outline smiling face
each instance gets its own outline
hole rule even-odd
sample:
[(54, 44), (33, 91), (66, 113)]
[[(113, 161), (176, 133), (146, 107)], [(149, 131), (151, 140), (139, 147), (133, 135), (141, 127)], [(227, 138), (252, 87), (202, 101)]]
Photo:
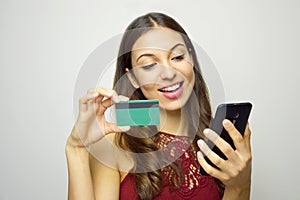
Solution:
[(195, 81), (195, 77), (193, 69), (193, 62), (183, 39), (181, 35), (177, 32), (167, 28), (155, 28), (143, 34), (133, 45), (131, 57), (133, 69), (132, 71), (140, 88), (147, 99), (158, 99), (161, 107), (167, 110), (177, 110), (184, 106), (191, 94)]

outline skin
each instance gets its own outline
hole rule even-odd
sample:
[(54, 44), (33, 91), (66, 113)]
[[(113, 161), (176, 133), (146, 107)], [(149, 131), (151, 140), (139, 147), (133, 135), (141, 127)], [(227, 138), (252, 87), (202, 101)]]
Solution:
[[(186, 102), (191, 93), (191, 89), (195, 82), (195, 77), (193, 71), (193, 62), (182, 39), (178, 33), (165, 28), (159, 28), (144, 34), (137, 40), (133, 47), (132, 57), (133, 73), (128, 72), (128, 76), (134, 85), (140, 87), (147, 99), (158, 99), (163, 110), (161, 113), (162, 120), (164, 125), (158, 129), (173, 134), (187, 135), (187, 128), (181, 117), (181, 108)], [(127, 174), (127, 172), (123, 172), (117, 168), (112, 168), (105, 165), (90, 156), (85, 146), (96, 142), (100, 140), (104, 137), (113, 142), (114, 134), (116, 132), (128, 130), (130, 127), (123, 127), (122, 129), (115, 124), (106, 122), (104, 115), (105, 110), (124, 97), (118, 96), (115, 91), (103, 88), (90, 89), (85, 96), (80, 99), (79, 104), (79, 116), (67, 141), (66, 148), (66, 154), (68, 163), (69, 181), (69, 199), (119, 199), (120, 184)], [(251, 172), (251, 159), (250, 136), (249, 126), (248, 125), (243, 137), (235, 128), (233, 124), (225, 119), (224, 126), (232, 138), (237, 150), (232, 150), (231, 146), (210, 129), (205, 129), (204, 134), (219, 147), (222, 152), (228, 157), (228, 160), (224, 160), (212, 152), (204, 141), (200, 140), (198, 142), (201, 151), (197, 154), (199, 163), (205, 170), (209, 174), (219, 179), (224, 183), (226, 187), (223, 199), (249, 199), (250, 194)], [(178, 98), (174, 99), (166, 98), (158, 89), (178, 82), (183, 82), (183, 92)], [(203, 159), (203, 154), (207, 155), (212, 162), (221, 169), (218, 170), (212, 167)], [(142, 67), (149, 65), (155, 64), (151, 73)], [(172, 59), (184, 54), (184, 59)], [(121, 165), (116, 159), (116, 166)], [(159, 73), (154, 73), (156, 69)], [(178, 124), (177, 128), (174, 124)]]
[[(174, 110), (179, 110), (187, 101), (191, 93), (195, 80), (192, 60), (180, 34), (169, 29), (163, 28), (157, 28), (146, 33), (136, 41), (137, 42), (133, 45), (132, 58), (132, 65), (140, 84), (139, 86), (147, 99), (158, 99), (161, 107), (169, 111)], [(179, 98), (173, 99), (169, 99), (163, 96), (158, 90), (158, 89), (183, 81), (184, 92)]]
[[(195, 76), (193, 70), (193, 62), (191, 57), (180, 34), (170, 29), (160, 27), (146, 33), (135, 42), (132, 53), (132, 64), (135, 77), (134, 79), (130, 73), (127, 73), (132, 82), (136, 81), (147, 99), (158, 99), (161, 109), (161, 125), (158, 129), (165, 132), (172, 133), (176, 135), (187, 135), (187, 128), (181, 119), (181, 109), (186, 103), (191, 94), (193, 86), (195, 82)], [(183, 82), (183, 92), (178, 98), (172, 99), (165, 97), (159, 89), (179, 82)]]
[[(223, 182), (225, 186), (224, 196), (223, 199), (250, 199), (251, 179), (251, 162), (252, 158), (251, 151), (250, 138), (251, 132), (248, 123), (243, 137), (240, 133), (229, 120), (225, 119), (223, 122), (223, 125), (233, 140), (236, 150), (232, 149), (232, 147), (217, 134), (213, 130), (209, 129), (205, 129), (204, 133), (209, 140), (213, 141), (216, 145), (224, 154), (229, 160), (225, 160), (219, 157), (219, 156), (209, 149), (208, 145), (202, 140), (199, 140), (198, 143), (200, 150), (197, 154), (199, 163), (203, 167), (206, 172), (212, 176), (217, 178)], [(208, 156), (208, 157), (216, 166), (220, 168), (219, 170), (209, 165), (203, 157), (203, 153)]]
[[(98, 141), (108, 134), (122, 130), (114, 124), (109, 123), (104, 119), (104, 111), (114, 103), (119, 101), (119, 98), (114, 91), (103, 88), (98, 88), (94, 89), (90, 89), (85, 96), (80, 99), (79, 104), (79, 115), (77, 120), (67, 141), (66, 150), (65, 148), (68, 163), (69, 183), (68, 199), (118, 199), (118, 186), (120, 185), (115, 183), (120, 183), (120, 176), (118, 171), (107, 167), (92, 159), (84, 145), (92, 144)], [(102, 183), (105, 179), (108, 183)], [(105, 101), (104, 98), (108, 98)], [(111, 176), (111, 182), (109, 179)]]

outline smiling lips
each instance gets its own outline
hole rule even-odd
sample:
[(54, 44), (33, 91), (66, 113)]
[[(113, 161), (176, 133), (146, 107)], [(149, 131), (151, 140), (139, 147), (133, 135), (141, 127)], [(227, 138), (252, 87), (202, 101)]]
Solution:
[(183, 86), (182, 88), (183, 82), (184, 81), (170, 85), (169, 86), (158, 89), (166, 98), (173, 99), (177, 98), (181, 95), (183, 91)]

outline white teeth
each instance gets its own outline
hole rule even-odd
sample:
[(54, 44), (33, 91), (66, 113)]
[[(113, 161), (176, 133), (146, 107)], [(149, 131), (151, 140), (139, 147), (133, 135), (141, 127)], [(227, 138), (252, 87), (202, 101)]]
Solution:
[(177, 84), (164, 88), (161, 89), (161, 91), (168, 92), (170, 92), (178, 89), (181, 85), (182, 84), (178, 83)]

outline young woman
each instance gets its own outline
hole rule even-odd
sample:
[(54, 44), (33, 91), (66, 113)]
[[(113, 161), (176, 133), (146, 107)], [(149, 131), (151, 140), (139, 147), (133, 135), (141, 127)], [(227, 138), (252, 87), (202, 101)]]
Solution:
[[(66, 153), (68, 162), (69, 180), (69, 199), (193, 199), (249, 199), (250, 195), (251, 175), (251, 164), (250, 131), (248, 125), (243, 136), (238, 132), (230, 121), (224, 120), (223, 125), (233, 139), (236, 151), (214, 132), (207, 128), (211, 119), (211, 111), (207, 88), (201, 73), (200, 68), (194, 48), (184, 29), (173, 19), (163, 13), (149, 13), (134, 20), (128, 27), (121, 42), (117, 63), (114, 84), (114, 90), (103, 88), (90, 89), (79, 101), (80, 112), (66, 145)], [(157, 126), (133, 127), (119, 127), (114, 123), (108, 122), (104, 116), (105, 110), (121, 100), (128, 100), (127, 96), (131, 99), (159, 99), (161, 124)], [(105, 154), (114, 154), (118, 149), (129, 153), (124, 156), (120, 153), (109, 157), (111, 165), (108, 165), (96, 156), (89, 153), (92, 149)], [(205, 141), (210, 140), (229, 158), (225, 160), (210, 150)], [(203, 158), (204, 154), (220, 169), (212, 167)], [(114, 148), (109, 147), (103, 142), (104, 138), (113, 144)], [(209, 175), (202, 175), (200, 171), (202, 167)]]

